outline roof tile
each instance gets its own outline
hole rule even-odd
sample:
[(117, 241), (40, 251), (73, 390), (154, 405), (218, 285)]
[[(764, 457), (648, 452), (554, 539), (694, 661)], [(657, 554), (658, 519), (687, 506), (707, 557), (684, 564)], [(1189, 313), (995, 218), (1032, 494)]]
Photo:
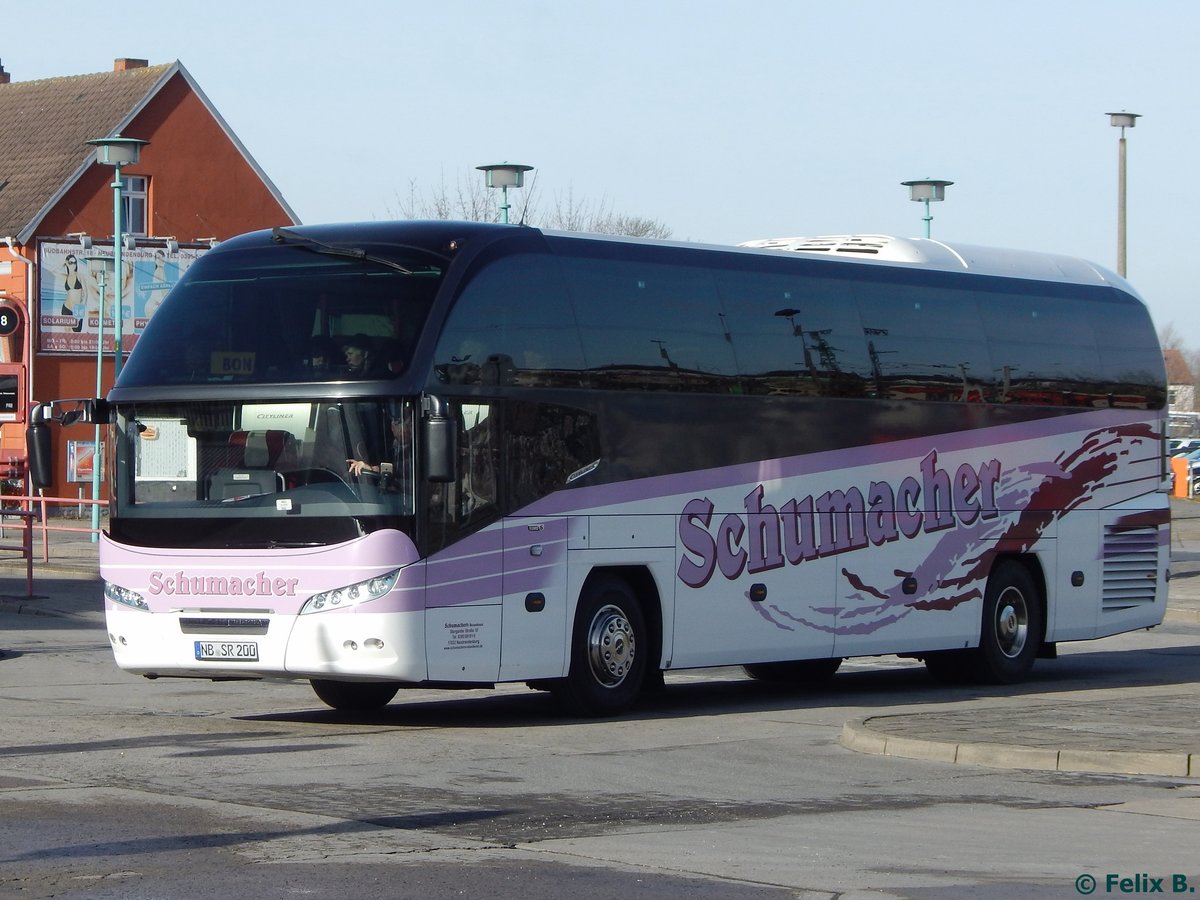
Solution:
[(33, 219), (93, 151), (86, 140), (111, 135), (120, 123), (151, 91), (172, 64), (166, 64), (119, 71), (0, 84), (0, 237), (16, 235), (33, 223)]

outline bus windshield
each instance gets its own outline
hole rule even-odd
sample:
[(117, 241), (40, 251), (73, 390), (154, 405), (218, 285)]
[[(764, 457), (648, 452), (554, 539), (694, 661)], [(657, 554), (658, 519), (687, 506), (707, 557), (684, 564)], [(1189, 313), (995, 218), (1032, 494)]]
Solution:
[[(414, 403), (410, 400), (289, 400), (276, 402), (191, 401), (124, 404), (118, 411), (114, 433), (116, 517), (128, 539), (141, 543), (136, 536), (159, 543), (177, 529), (181, 540), (212, 546), (234, 546), (229, 523), (244, 523), (235, 543), (238, 547), (321, 543), (346, 539), (384, 525), (408, 531), (403, 521), (414, 513), (415, 462), (413, 453)], [(329, 521), (345, 523), (329, 534)]]
[(425, 251), (398, 246), (338, 247), (308, 242), (285, 231), (281, 243), (214, 254), (191, 267), (152, 318), (121, 375), (121, 387), (198, 384), (256, 384), (392, 378), (404, 372), (442, 277), (441, 261)]

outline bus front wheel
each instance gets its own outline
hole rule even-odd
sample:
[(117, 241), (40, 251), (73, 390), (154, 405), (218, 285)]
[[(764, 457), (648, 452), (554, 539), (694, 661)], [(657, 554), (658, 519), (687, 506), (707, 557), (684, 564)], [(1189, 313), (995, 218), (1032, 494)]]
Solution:
[(650, 652), (645, 621), (641, 608), (629, 587), (622, 579), (602, 575), (587, 586), (577, 609), (571, 644), (571, 659), (568, 677), (555, 683), (553, 691), (559, 701), (571, 712), (588, 716), (615, 715), (631, 706), (641, 689)]
[(331, 708), (344, 711), (368, 711), (384, 707), (393, 699), (399, 688), (399, 684), (392, 682), (351, 682), (320, 679), (311, 679), (310, 683), (318, 698)]

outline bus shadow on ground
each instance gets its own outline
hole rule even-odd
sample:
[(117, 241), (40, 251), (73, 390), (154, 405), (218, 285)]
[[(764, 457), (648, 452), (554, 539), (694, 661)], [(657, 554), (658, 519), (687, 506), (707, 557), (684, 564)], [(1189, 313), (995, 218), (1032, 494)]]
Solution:
[[(1053, 661), (1038, 661), (1031, 677), (1021, 684), (1008, 686), (944, 685), (932, 679), (920, 665), (898, 661), (895, 665), (840, 673), (822, 684), (803, 686), (779, 685), (736, 677), (737, 669), (717, 669), (668, 675), (663, 690), (645, 694), (630, 712), (611, 718), (589, 719), (566, 714), (551, 695), (538, 691), (450, 692), (431, 700), (427, 695), (406, 702), (404, 689), (386, 708), (367, 712), (338, 711), (317, 706), (311, 709), (242, 717), (252, 721), (283, 721), (389, 727), (511, 728), (643, 720), (677, 720), (718, 715), (837, 707), (867, 710), (883, 707), (917, 710), (927, 705), (1106, 689), (1180, 686), (1193, 689), (1200, 681), (1200, 645), (1150, 649), (1075, 653)], [(703, 672), (712, 672), (711, 680), (704, 679)]]

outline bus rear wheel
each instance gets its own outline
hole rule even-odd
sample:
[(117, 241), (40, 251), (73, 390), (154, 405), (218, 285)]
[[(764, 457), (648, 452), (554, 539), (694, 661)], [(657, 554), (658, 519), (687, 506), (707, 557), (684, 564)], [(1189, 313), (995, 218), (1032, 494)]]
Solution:
[(832, 658), (794, 661), (759, 663), (746, 665), (742, 668), (748, 676), (757, 680), (779, 684), (800, 685), (820, 683), (833, 677), (840, 666), (842, 658)]
[(641, 607), (627, 584), (617, 577), (603, 576), (593, 580), (586, 588), (577, 609), (571, 644), (571, 658), (568, 676), (553, 685), (552, 690), (558, 700), (572, 713), (588, 716), (614, 715), (630, 707), (642, 689), (649, 653), (647, 631)]
[(1041, 598), (1033, 578), (1026, 567), (1014, 560), (1004, 560), (996, 565), (989, 577), (985, 593), (980, 646), (970, 657), (972, 673), (978, 681), (995, 684), (1010, 684), (1022, 680), (1030, 671), (1038, 654), (1043, 634)]
[(1043, 605), (1034, 578), (1026, 567), (1014, 560), (1002, 560), (993, 570), (988, 579), (984, 598), (979, 647), (974, 648), (933, 652), (924, 657), (926, 668), (934, 679), (947, 684), (975, 683), (1010, 684), (1018, 682), (1027, 676), (1039, 652), (1043, 634)]
[(311, 679), (310, 683), (318, 698), (331, 708), (344, 711), (368, 711), (384, 707), (393, 699), (399, 688), (396, 682), (352, 682), (321, 679)]

